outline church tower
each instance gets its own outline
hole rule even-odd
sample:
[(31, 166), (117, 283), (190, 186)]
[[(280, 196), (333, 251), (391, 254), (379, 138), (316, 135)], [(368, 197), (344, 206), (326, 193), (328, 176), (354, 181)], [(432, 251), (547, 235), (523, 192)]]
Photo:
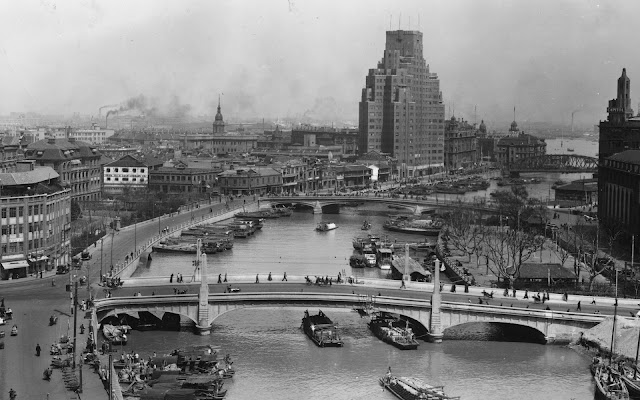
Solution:
[(219, 97), (219, 102), (217, 108), (217, 112), (215, 116), (215, 119), (213, 123), (213, 134), (223, 134), (225, 129), (225, 125), (222, 114), (221, 115), (220, 95)]

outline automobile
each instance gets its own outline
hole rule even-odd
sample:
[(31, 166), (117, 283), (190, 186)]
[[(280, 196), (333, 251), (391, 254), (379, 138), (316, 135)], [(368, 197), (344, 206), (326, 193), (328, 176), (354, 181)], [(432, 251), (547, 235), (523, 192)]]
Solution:
[(84, 260), (90, 260), (92, 257), (88, 250), (84, 250), (81, 254), (81, 259)]
[(584, 216), (585, 220), (590, 221), (594, 221), (598, 218), (592, 217), (594, 216), (587, 215), (585, 214)]

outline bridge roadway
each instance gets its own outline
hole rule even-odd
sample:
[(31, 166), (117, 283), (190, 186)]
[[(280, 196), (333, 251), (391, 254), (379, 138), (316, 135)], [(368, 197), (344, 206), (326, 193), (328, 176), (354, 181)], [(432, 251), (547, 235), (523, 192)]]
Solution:
[[(280, 282), (281, 277), (274, 276), (274, 281), (266, 282), (266, 276), (261, 276), (261, 284), (249, 283), (249, 277), (230, 277), (229, 284), (240, 289), (239, 293), (225, 294), (227, 283), (209, 285), (209, 313), (215, 330), (215, 320), (218, 316), (235, 309), (250, 307), (280, 307), (329, 308), (333, 307), (362, 308), (373, 306), (378, 310), (399, 313), (429, 327), (431, 284), (410, 282), (407, 289), (400, 289), (397, 281), (366, 279), (364, 284), (343, 284), (326, 287), (305, 284), (302, 277), (289, 277), (289, 282)], [(445, 285), (442, 295), (443, 303), (441, 309), (443, 329), (459, 324), (470, 322), (497, 322), (528, 326), (541, 332), (549, 342), (556, 341), (562, 343), (577, 339), (581, 332), (597, 324), (613, 312), (613, 299), (598, 298), (595, 305), (590, 304), (591, 298), (575, 296), (565, 303), (558, 294), (551, 294), (551, 299), (545, 304), (536, 304), (529, 299), (522, 299), (524, 292), (518, 294), (518, 298), (504, 297), (502, 292), (494, 292), (494, 298), (479, 304), (482, 288), (471, 287), (469, 293), (450, 293), (450, 285)], [(197, 314), (199, 283), (169, 283), (167, 278), (142, 278), (127, 280), (123, 288), (113, 291), (111, 299), (97, 301), (98, 315), (101, 319), (110, 314), (131, 311), (174, 312), (195, 321)], [(620, 300), (619, 315), (624, 316), (637, 310), (637, 300)], [(185, 295), (174, 295), (174, 288), (188, 291)], [(576, 312), (577, 301), (581, 301), (581, 312)], [(139, 291), (142, 297), (133, 297)]]
[(274, 204), (302, 204), (314, 209), (314, 213), (322, 213), (322, 207), (333, 205), (339, 205), (347, 203), (354, 203), (365, 202), (392, 205), (406, 208), (414, 211), (414, 214), (419, 215), (425, 210), (424, 207), (453, 207), (457, 206), (461, 203), (478, 210), (485, 211), (495, 211), (491, 200), (487, 200), (484, 204), (460, 198), (446, 200), (444, 199), (429, 199), (423, 196), (419, 199), (416, 198), (408, 199), (389, 197), (377, 197), (368, 193), (368, 195), (358, 196), (322, 196), (318, 195), (304, 196), (272, 196), (261, 199)]

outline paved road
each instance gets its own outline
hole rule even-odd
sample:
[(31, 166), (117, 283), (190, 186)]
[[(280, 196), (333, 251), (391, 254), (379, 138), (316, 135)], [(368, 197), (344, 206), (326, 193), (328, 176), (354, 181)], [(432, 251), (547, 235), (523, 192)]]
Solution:
[[(0, 398), (8, 397), (8, 392), (11, 387), (17, 391), (19, 400), (25, 399), (34, 400), (44, 399), (55, 400), (64, 400), (76, 398), (74, 394), (65, 389), (59, 370), (54, 370), (53, 379), (49, 382), (42, 380), (42, 373), (50, 362), (49, 347), (63, 334), (73, 335), (73, 319), (70, 313), (71, 305), (70, 294), (65, 291), (65, 284), (70, 282), (69, 275), (51, 275), (41, 279), (28, 279), (12, 281), (3, 281), (0, 285), (0, 297), (5, 297), (5, 305), (12, 308), (15, 318), (0, 329), (6, 331), (6, 338), (0, 338), (5, 344), (5, 349), (0, 350)], [(158, 219), (136, 225), (135, 229), (127, 228), (105, 238), (103, 243), (89, 249), (94, 256), (85, 265), (81, 271), (73, 270), (71, 277), (84, 275), (89, 277), (94, 291), (99, 280), (101, 265), (101, 247), (103, 271), (106, 271), (111, 264), (111, 255), (113, 250), (113, 263), (123, 262), (124, 256), (158, 233)], [(160, 218), (160, 227), (175, 225), (197, 219), (212, 214), (208, 205), (199, 208)], [(97, 400), (107, 398), (106, 392), (102, 389), (96, 375), (84, 368), (85, 388), (84, 399)], [(52, 314), (59, 315), (58, 325), (48, 327), (49, 318)], [(19, 335), (11, 338), (9, 332), (13, 323), (19, 327)], [(78, 348), (83, 350), (88, 330), (84, 335), (79, 335)], [(79, 300), (88, 298), (88, 290), (84, 287), (79, 290)], [(38, 342), (43, 350), (40, 357), (35, 357), (35, 348)], [(78, 320), (78, 326), (83, 323), (87, 327), (89, 323), (80, 313)], [(224, 207), (220, 203), (210, 205), (214, 213)], [(236, 200), (230, 205), (241, 208), (244, 200)], [(55, 288), (51, 284), (52, 280), (56, 282)]]

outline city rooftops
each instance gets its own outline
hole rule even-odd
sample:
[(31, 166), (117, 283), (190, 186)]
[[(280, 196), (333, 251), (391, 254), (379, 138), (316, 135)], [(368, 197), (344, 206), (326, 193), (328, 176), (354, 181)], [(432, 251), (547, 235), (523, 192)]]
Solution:
[(31, 185), (58, 178), (59, 174), (52, 168), (48, 166), (37, 167), (32, 170), (20, 172), (0, 173), (0, 183), (1, 187), (10, 186)]

